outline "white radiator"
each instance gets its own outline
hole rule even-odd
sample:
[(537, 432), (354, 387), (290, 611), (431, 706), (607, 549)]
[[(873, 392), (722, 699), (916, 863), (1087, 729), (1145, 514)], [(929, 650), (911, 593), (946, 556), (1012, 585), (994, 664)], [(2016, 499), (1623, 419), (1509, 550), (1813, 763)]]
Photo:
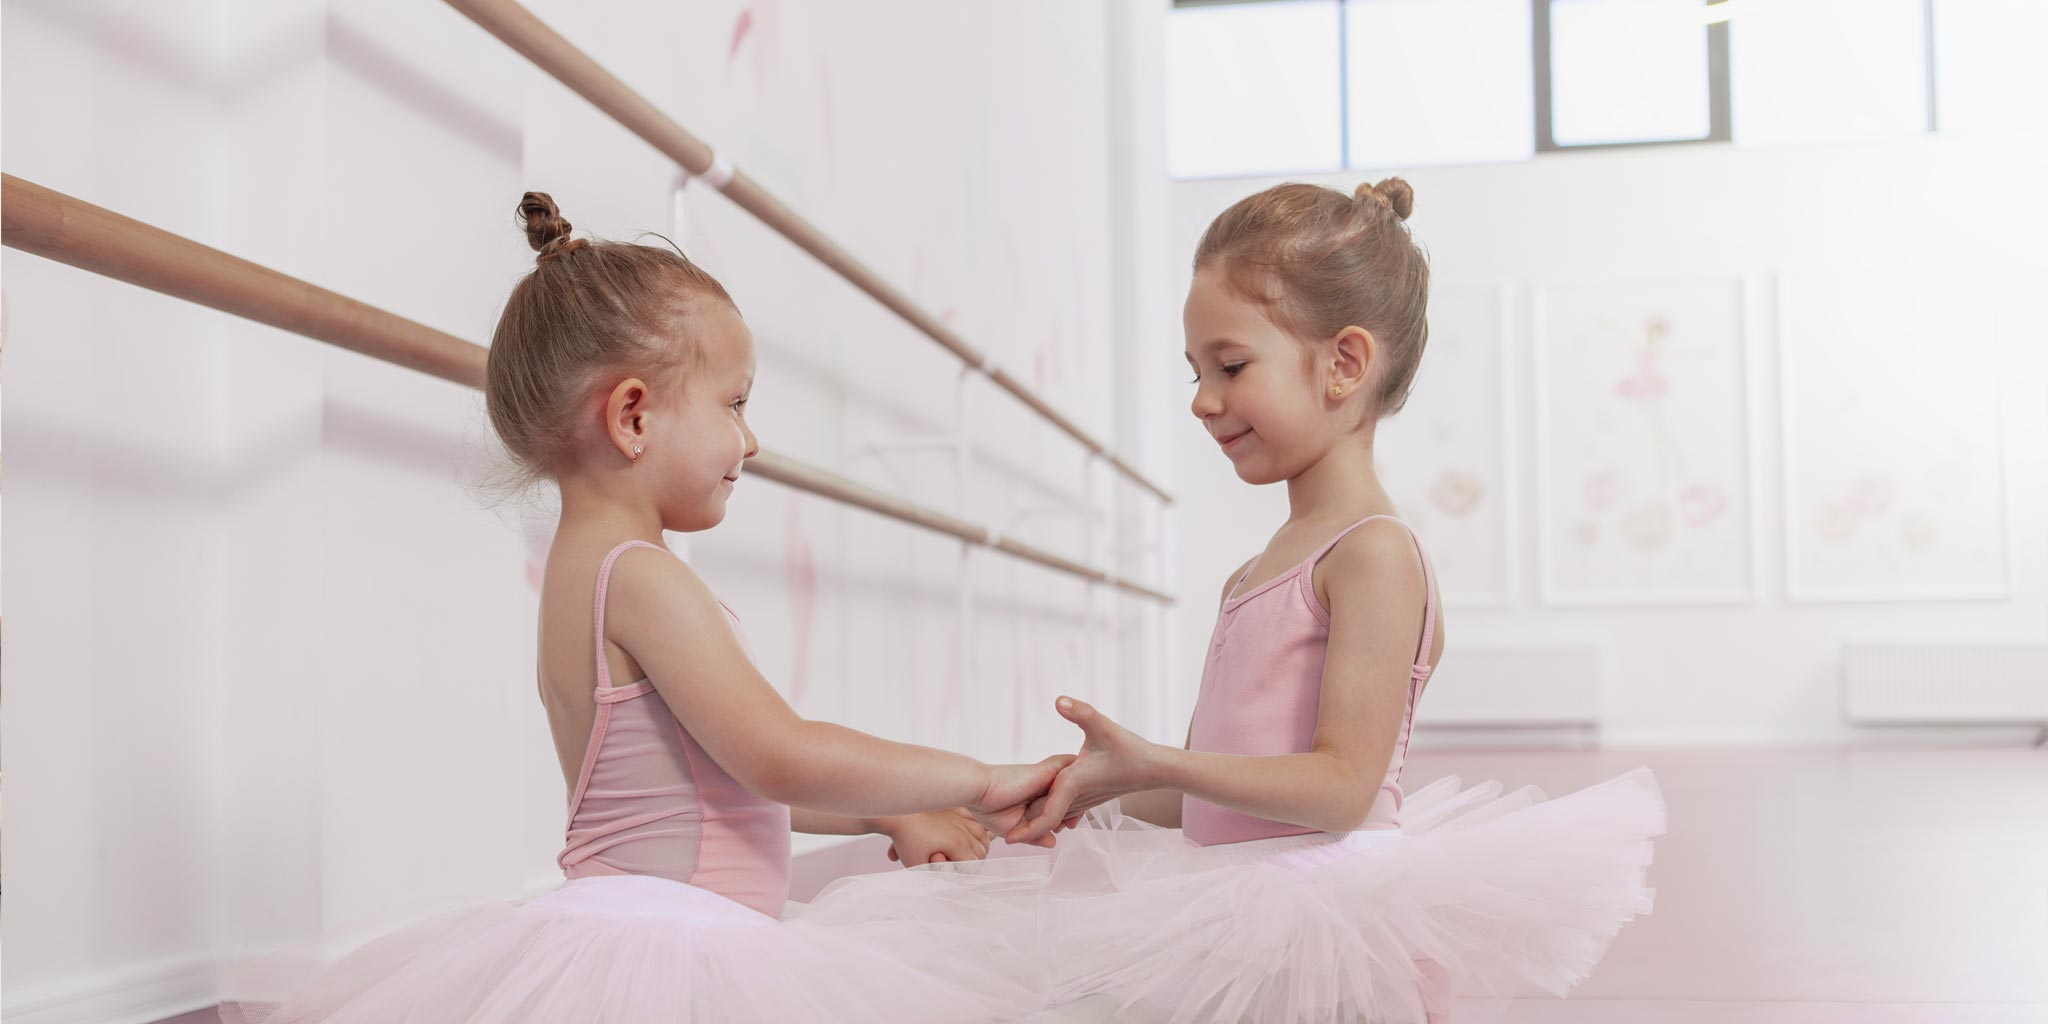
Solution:
[(1879, 724), (1919, 723), (1940, 724), (1977, 724), (2048, 723), (2048, 644), (1945, 645), (1848, 644), (1844, 649), (1842, 687), (1844, 715), (1852, 723)]

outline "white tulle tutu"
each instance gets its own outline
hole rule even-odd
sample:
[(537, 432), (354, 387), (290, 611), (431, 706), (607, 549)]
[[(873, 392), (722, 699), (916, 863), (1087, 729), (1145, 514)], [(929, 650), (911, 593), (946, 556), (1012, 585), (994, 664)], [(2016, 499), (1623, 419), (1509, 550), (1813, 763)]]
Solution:
[(946, 928), (975, 918), (1009, 938), (1027, 969), (1015, 978), (1034, 989), (1040, 1020), (1215, 1022), (1419, 1022), (1452, 991), (1463, 997), (1565, 994), (1594, 968), (1623, 924), (1653, 906), (1645, 875), (1666, 817), (1662, 797), (1647, 767), (1548, 801), (1534, 786), (1507, 793), (1497, 781), (1466, 789), (1455, 779), (1440, 780), (1404, 798), (1400, 830), (1298, 836), (1211, 847), (1196, 846), (1175, 831), (1098, 811), (1047, 854), (845, 878), (825, 890), (813, 910), (837, 919), (926, 919)]
[(773, 919), (707, 890), (652, 876), (614, 876), (577, 879), (528, 902), (482, 904), (429, 920), (374, 940), (301, 984), (281, 1003), (245, 998), (222, 1005), (226, 1022), (414, 1024), (525, 1022), (532, 1024), (641, 1024), (647, 1022), (914, 1021), (940, 1023), (1014, 1020), (1033, 997), (1015, 977), (1014, 952), (994, 933), (982, 927), (950, 927), (895, 915), (875, 921)]

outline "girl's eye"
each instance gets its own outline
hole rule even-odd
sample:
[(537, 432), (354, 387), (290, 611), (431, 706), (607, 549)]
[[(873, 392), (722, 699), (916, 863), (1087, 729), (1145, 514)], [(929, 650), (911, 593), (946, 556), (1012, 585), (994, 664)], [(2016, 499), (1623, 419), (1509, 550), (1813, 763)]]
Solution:
[(731, 407), (736, 413), (742, 410), (749, 400), (745, 398), (741, 398), (732, 403)]
[[(1245, 361), (1231, 364), (1225, 364), (1220, 367), (1227, 377), (1235, 378), (1246, 365)], [(1201, 375), (1198, 371), (1188, 383), (1197, 384), (1201, 381)]]

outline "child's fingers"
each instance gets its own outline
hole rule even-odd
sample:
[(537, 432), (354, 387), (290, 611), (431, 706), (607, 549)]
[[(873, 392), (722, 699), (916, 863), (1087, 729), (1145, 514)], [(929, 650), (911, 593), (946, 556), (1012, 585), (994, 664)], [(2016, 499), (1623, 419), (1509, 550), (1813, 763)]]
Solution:
[(899, 860), (899, 855), (895, 846), (891, 845), (887, 852), (887, 858), (893, 862)]
[(1005, 835), (1006, 842), (1027, 843), (1049, 833), (1055, 825), (1066, 817), (1068, 808), (1072, 805), (1074, 784), (1070, 782), (1071, 776), (1062, 774), (1042, 800), (1042, 808), (1035, 800), (1034, 807), (1039, 807), (1039, 813), (1026, 815), (1026, 819)]

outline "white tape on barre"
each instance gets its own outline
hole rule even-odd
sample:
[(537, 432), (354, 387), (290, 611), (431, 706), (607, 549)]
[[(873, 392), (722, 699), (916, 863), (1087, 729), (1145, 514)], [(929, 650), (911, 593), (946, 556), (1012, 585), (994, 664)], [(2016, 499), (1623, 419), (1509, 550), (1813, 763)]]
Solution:
[(692, 176), (716, 189), (723, 190), (731, 183), (736, 173), (734, 166), (722, 155), (714, 153), (710, 166), (703, 173)]

